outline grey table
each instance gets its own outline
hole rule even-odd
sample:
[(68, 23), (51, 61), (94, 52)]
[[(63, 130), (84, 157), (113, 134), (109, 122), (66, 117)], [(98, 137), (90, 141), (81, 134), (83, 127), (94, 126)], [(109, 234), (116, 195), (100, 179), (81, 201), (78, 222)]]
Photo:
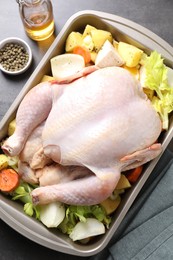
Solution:
[[(170, 44), (173, 45), (173, 28), (172, 30), (173, 22), (173, 1), (171, 0), (121, 0), (89, 0), (85, 1), (77, 0), (52, 0), (54, 11), (54, 15), (56, 27), (55, 35), (57, 35), (69, 17), (80, 10), (94, 10), (106, 12), (121, 16), (125, 18), (130, 19), (151, 30), (160, 36)], [(24, 31), (20, 18), (18, 10), (18, 6), (15, 0), (7, 0), (1, 3), (0, 18), (0, 40), (3, 40), (4, 38), (13, 36), (22, 38), (28, 42), (32, 49), (34, 58), (31, 68), (24, 74), (19, 76), (11, 77), (0, 72), (0, 120), (2, 118), (9, 107), (22, 88), (29, 77), (43, 56), (51, 42), (51, 39), (38, 44), (27, 37)], [(58, 252), (53, 251), (36, 244), (19, 234), (9, 227), (0, 219), (0, 260), (15, 260), (44, 259), (48, 258), (52, 260), (57, 259), (80, 259), (80, 257), (66, 255)]]

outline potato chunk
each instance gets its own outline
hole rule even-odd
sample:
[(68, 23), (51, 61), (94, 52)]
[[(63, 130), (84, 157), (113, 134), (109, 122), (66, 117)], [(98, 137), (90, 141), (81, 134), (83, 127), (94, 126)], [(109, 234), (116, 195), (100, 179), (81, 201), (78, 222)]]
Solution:
[(8, 165), (8, 157), (4, 154), (0, 154), (0, 170), (1, 170), (7, 167)]
[(86, 47), (90, 52), (94, 49), (94, 43), (92, 39), (91, 35), (88, 35), (84, 37), (82, 42), (82, 46)]
[(88, 25), (86, 25), (86, 26), (83, 33), (83, 38), (84, 38), (88, 35), (89, 35), (92, 30), (97, 30), (94, 26)]
[(75, 47), (77, 46), (81, 46), (82, 44), (82, 34), (78, 32), (73, 32), (75, 31), (71, 32), (67, 38), (65, 47), (65, 51), (68, 52), (72, 52)]
[(98, 52), (101, 48), (107, 39), (108, 40), (112, 43), (113, 39), (113, 38), (110, 32), (103, 30), (101, 30), (97, 29), (99, 30), (92, 30), (91, 32), (91, 36), (94, 43), (95, 51)]
[(125, 189), (132, 187), (131, 186), (131, 185), (127, 178), (124, 174), (121, 174), (120, 180), (119, 181), (116, 187), (116, 190)]
[(121, 199), (120, 195), (118, 195), (115, 200), (110, 199), (112, 198), (107, 198), (107, 199), (100, 203), (105, 210), (108, 215), (112, 214), (118, 207), (121, 201)]
[(8, 129), (8, 136), (10, 136), (14, 133), (16, 126), (16, 119), (12, 120), (9, 124)]
[(122, 58), (125, 62), (127, 67), (133, 67), (137, 66), (141, 58), (143, 51), (140, 49), (130, 44), (123, 42), (119, 42), (118, 47), (118, 51)]
[(41, 82), (45, 82), (55, 80), (55, 78), (51, 76), (47, 75), (44, 75), (41, 80)]

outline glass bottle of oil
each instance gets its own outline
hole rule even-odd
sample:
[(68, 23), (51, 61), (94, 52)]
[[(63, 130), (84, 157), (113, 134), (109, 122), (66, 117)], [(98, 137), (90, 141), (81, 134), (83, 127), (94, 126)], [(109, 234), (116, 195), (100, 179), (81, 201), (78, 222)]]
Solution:
[(52, 4), (50, 0), (16, 0), (19, 5), (19, 9), (21, 18), (26, 32), (28, 36), (32, 39), (36, 41), (41, 41), (46, 39), (50, 37), (54, 32), (54, 24), (53, 11)]

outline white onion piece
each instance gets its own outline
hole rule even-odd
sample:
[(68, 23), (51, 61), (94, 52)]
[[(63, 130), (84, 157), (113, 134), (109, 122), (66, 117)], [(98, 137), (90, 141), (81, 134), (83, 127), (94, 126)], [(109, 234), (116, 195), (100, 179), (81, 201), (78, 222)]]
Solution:
[(80, 71), (85, 67), (85, 63), (84, 59), (81, 55), (73, 54), (61, 54), (63, 55), (59, 55), (51, 59), (51, 68), (53, 77), (59, 81), (61, 81), (65, 80), (70, 77), (74, 75)]
[(94, 218), (88, 218), (87, 217), (86, 222), (78, 222), (74, 228), (70, 235), (70, 237), (73, 241), (80, 240), (90, 237), (100, 235), (105, 233), (105, 228), (103, 224), (101, 222)]
[(40, 206), (40, 220), (43, 224), (49, 228), (57, 227), (63, 220), (65, 216), (65, 209), (63, 204), (59, 202), (52, 202), (52, 203)]

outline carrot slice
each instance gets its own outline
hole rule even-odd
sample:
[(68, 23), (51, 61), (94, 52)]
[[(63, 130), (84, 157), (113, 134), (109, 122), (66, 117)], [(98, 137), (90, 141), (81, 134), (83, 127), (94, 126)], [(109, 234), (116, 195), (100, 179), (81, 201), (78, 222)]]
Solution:
[(126, 176), (129, 181), (129, 182), (134, 183), (137, 181), (142, 172), (143, 168), (142, 164), (141, 166), (138, 166), (137, 168), (130, 170), (126, 172)]
[(10, 192), (14, 190), (19, 184), (19, 176), (17, 172), (12, 169), (2, 169), (0, 172), (0, 190), (4, 192)]
[(85, 64), (89, 63), (91, 61), (91, 57), (90, 53), (87, 48), (79, 46), (76, 46), (73, 50), (73, 54), (77, 54), (82, 56), (84, 58)]

